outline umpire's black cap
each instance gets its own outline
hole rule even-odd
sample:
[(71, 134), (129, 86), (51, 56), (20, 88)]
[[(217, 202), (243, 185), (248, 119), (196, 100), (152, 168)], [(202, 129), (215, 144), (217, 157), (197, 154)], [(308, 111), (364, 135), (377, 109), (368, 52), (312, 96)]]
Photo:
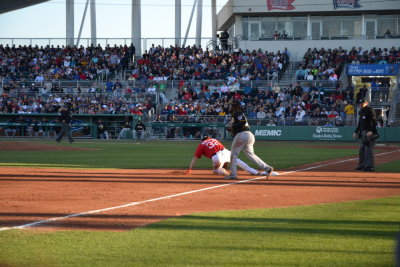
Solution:
[(368, 101), (364, 99), (359, 99), (358, 98), (357, 103), (361, 105), (362, 104), (366, 103)]

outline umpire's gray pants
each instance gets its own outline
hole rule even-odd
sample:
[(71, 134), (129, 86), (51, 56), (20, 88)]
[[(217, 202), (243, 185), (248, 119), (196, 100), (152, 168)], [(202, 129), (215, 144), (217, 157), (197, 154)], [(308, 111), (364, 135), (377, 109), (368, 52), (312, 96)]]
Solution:
[(359, 162), (358, 167), (363, 168), (374, 168), (374, 155), (373, 148), (375, 144), (375, 141), (370, 141), (367, 136), (368, 131), (364, 129), (361, 133), (361, 138), (359, 139), (360, 143), (359, 150)]
[(62, 123), (61, 127), (62, 127), (61, 131), (58, 136), (57, 135), (56, 141), (59, 142), (62, 140), (64, 133), (66, 134), (70, 142), (72, 142), (73, 141), (71, 132), (71, 128), (69, 123)]
[(234, 138), (233, 142), (231, 146), (231, 157), (230, 176), (237, 176), (237, 162), (240, 151), (242, 150), (249, 159), (256, 164), (259, 168), (263, 170), (271, 167), (262, 160), (256, 155), (255, 155), (253, 146), (255, 142), (255, 138), (253, 134), (249, 131), (245, 131), (237, 134)]

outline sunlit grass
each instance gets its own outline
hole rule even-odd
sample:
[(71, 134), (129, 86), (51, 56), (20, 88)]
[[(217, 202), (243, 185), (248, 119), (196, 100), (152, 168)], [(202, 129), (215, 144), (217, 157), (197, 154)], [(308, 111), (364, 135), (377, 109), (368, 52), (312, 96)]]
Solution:
[(394, 256), (395, 238), (399, 231), (400, 219), (400, 197), (342, 203), (271, 209), (201, 213), (166, 220), (127, 232), (77, 231), (43, 232), (32, 230), (9, 230), (0, 232), (0, 264), (6, 266), (311, 266), (378, 266), (394, 266)]

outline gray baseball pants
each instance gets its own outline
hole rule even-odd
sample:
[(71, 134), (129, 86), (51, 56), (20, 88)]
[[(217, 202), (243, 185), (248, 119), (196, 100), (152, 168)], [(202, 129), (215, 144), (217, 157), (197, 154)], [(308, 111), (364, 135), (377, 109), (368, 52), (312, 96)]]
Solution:
[(374, 168), (374, 155), (373, 148), (375, 144), (375, 141), (372, 141), (368, 139), (367, 135), (368, 131), (366, 130), (362, 130), (361, 134), (359, 150), (359, 162), (358, 167), (365, 168)]
[(56, 137), (56, 141), (59, 142), (62, 140), (64, 133), (66, 134), (70, 142), (72, 142), (73, 141), (71, 131), (71, 127), (69, 123), (62, 123), (61, 128), (62, 126), (62, 129), (58, 136)]
[(255, 138), (253, 134), (249, 131), (245, 131), (237, 134), (236, 135), (231, 146), (231, 158), (230, 175), (236, 177), (237, 175), (237, 169), (238, 157), (241, 150), (245, 153), (245, 155), (261, 169), (264, 170), (267, 168), (273, 168), (267, 164), (256, 155), (255, 155), (253, 146), (255, 142)]

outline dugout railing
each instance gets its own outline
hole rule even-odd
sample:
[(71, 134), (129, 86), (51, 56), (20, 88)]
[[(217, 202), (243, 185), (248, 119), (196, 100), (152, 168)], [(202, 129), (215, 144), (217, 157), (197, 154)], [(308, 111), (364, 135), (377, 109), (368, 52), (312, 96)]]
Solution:
[[(49, 138), (54, 137), (54, 128), (61, 125), (57, 120), (60, 114), (54, 113), (39, 113), (25, 114), (5, 113), (0, 115), (0, 138), (14, 137), (17, 138)], [(130, 114), (73, 114), (71, 126), (72, 132), (74, 138), (99, 138), (97, 124), (100, 119), (104, 123), (111, 139), (116, 139), (123, 127), (125, 120), (129, 120), (134, 127), (135, 123), (140, 119), (141, 121), (145, 116)], [(39, 131), (34, 130), (39, 128)]]

